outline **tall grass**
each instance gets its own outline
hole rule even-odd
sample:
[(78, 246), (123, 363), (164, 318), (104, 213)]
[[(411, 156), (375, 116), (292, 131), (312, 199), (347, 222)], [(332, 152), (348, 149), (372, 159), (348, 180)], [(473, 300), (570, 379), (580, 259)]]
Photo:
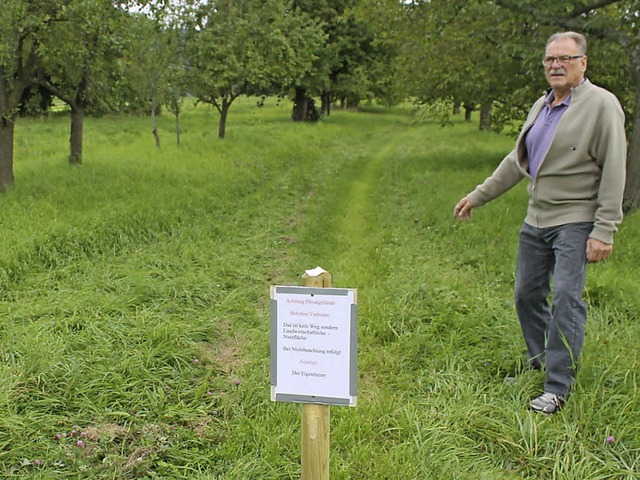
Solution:
[(637, 344), (640, 339), (637, 235), (640, 229), (637, 215), (628, 216), (618, 234), (613, 259), (590, 267), (586, 297), (590, 305), (588, 334), (575, 391), (562, 413), (552, 417), (535, 416), (524, 407), (541, 390), (543, 377), (524, 369), (524, 345), (513, 313), (512, 285), (516, 238), (527, 201), (523, 185), (475, 212), (473, 222), (454, 223), (451, 210), (459, 197), (485, 178), (513, 143), (511, 138), (479, 132), (474, 125), (457, 122), (452, 128), (413, 121), (408, 109), (336, 112), (316, 125), (292, 124), (288, 105), (270, 100), (261, 109), (248, 99), (233, 108), (225, 141), (216, 139), (216, 114), (205, 108), (189, 108), (183, 117), (182, 145), (175, 145), (170, 117), (160, 117), (162, 149), (156, 149), (146, 118), (118, 116), (87, 120), (84, 164), (77, 169), (66, 164), (67, 119), (57, 117), (19, 122), (16, 133), (16, 187), (0, 199), (0, 474), (4, 478), (296, 479), (300, 474), (300, 406), (269, 401), (269, 285), (299, 283), (303, 270), (320, 265), (332, 273), (334, 286), (359, 289), (359, 407), (331, 409), (331, 479), (639, 479), (640, 442)]

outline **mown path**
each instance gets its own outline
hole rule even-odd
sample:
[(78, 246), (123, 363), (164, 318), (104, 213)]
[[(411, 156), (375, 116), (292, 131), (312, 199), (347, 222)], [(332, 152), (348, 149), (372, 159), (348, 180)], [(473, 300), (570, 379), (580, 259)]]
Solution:
[[(327, 262), (323, 266), (342, 282), (351, 282), (363, 286), (385, 272), (377, 271), (379, 260), (377, 253), (383, 238), (388, 235), (385, 223), (391, 218), (397, 217), (394, 212), (388, 211), (384, 197), (398, 164), (403, 161), (403, 152), (409, 144), (414, 148), (419, 148), (419, 136), (416, 129), (408, 128), (402, 131), (396, 129), (390, 130), (383, 126), (354, 141), (347, 152), (334, 152), (334, 172), (327, 176), (321, 186), (314, 186), (314, 193), (310, 200), (304, 226), (300, 229), (312, 247), (305, 252), (308, 257), (316, 256), (321, 261)], [(299, 250), (305, 250), (304, 243)]]

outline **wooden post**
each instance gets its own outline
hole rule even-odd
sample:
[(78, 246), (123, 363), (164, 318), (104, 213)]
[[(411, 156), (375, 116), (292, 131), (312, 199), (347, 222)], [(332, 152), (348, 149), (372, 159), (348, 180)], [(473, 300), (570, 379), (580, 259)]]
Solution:
[[(310, 404), (304, 403), (302, 407), (301, 452), (301, 480), (329, 480), (329, 456), (330, 434), (330, 405)], [(328, 272), (324, 271), (316, 276), (310, 276), (305, 272), (302, 276), (304, 287), (331, 287), (331, 276)]]

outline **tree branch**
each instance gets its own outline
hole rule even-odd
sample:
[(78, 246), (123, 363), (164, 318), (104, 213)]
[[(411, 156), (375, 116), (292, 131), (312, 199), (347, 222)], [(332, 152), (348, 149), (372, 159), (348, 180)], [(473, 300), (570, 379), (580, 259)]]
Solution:
[(57, 97), (65, 103), (70, 106), (72, 105), (72, 99), (68, 96), (64, 94), (62, 90), (48, 80), (42, 75), (38, 75), (37, 81), (39, 85), (45, 88), (48, 92)]
[(567, 30), (579, 30), (584, 31), (599, 38), (607, 38), (615, 41), (624, 47), (628, 47), (630, 40), (628, 36), (623, 32), (615, 28), (599, 27), (594, 27), (590, 25), (586, 19), (581, 19), (578, 17), (595, 9), (605, 7), (619, 2), (622, 0), (600, 0), (585, 6), (575, 7), (573, 11), (563, 17), (561, 17), (544, 13), (540, 7), (530, 6), (527, 9), (520, 6), (511, 5), (510, 2), (502, 0), (495, 0), (496, 5), (509, 10), (516, 11), (525, 12), (545, 25), (550, 26), (557, 26)]
[(601, 0), (590, 5), (580, 6), (576, 6), (572, 12), (568, 14), (570, 18), (574, 18), (587, 13), (593, 10), (607, 6), (613, 4), (620, 2), (620, 0)]

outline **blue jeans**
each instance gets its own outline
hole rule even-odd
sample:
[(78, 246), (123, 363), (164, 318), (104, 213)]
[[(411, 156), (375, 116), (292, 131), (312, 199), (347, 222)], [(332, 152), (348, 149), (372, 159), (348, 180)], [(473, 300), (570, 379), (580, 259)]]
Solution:
[[(539, 229), (525, 223), (520, 230), (515, 282), (515, 304), (522, 331), (528, 349), (530, 365), (535, 368), (545, 368), (546, 374), (544, 391), (560, 395), (568, 395), (575, 377), (578, 358), (584, 343), (586, 320), (586, 305), (582, 298), (585, 283), (587, 259), (586, 254), (586, 244), (593, 227), (593, 222), (567, 224)], [(551, 292), (551, 306), (547, 298)]]

